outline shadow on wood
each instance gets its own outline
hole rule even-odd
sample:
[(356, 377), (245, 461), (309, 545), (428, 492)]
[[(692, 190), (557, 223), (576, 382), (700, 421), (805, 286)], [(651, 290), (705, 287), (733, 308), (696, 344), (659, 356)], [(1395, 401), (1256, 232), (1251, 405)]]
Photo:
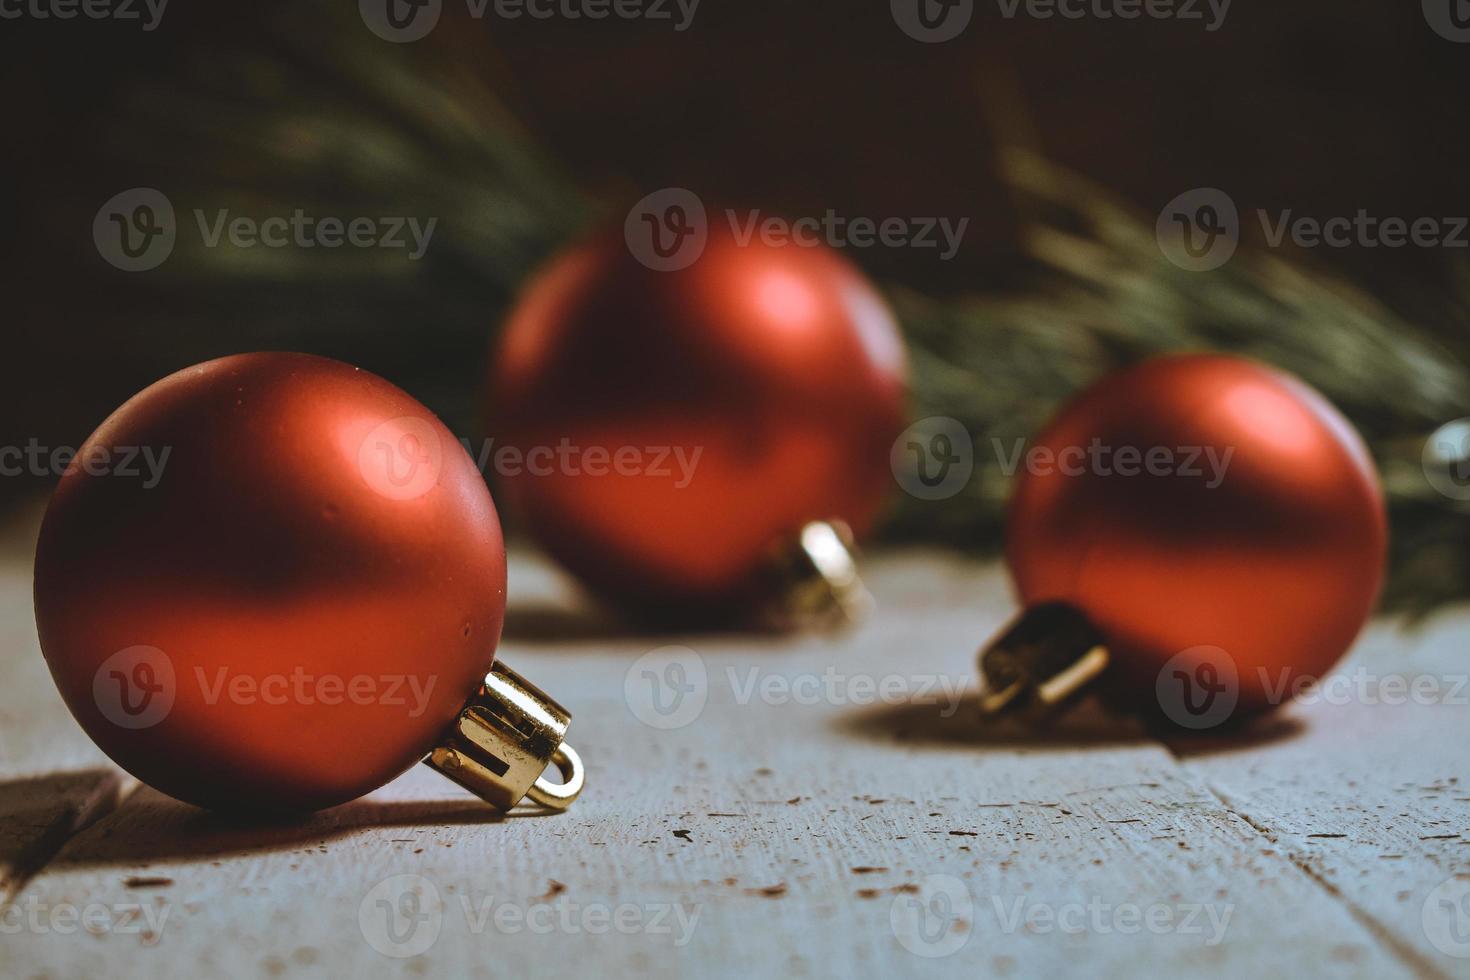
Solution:
[(1278, 712), (1248, 720), (1236, 725), (1224, 726), (1205, 732), (1191, 732), (1173, 728), (1157, 728), (1153, 733), (1177, 757), (1186, 758), (1244, 751), (1260, 748), (1298, 736), (1307, 728), (1306, 723), (1294, 716)]
[(1112, 713), (1094, 698), (1086, 699), (1071, 710), (1035, 724), (1016, 718), (985, 718), (980, 710), (978, 697), (973, 694), (954, 700), (937, 692), (931, 699), (858, 710), (839, 716), (833, 724), (843, 732), (871, 739), (923, 745), (970, 746), (979, 749), (1025, 747), (1029, 746), (1064, 749), (1162, 742), (1176, 755), (1183, 757), (1259, 747), (1297, 735), (1304, 726), (1299, 719), (1276, 715), (1202, 733), (1160, 728), (1135, 718)]
[[(448, 825), (495, 824), (508, 820), (543, 815), (542, 811), (529, 809), (503, 814), (476, 800), (358, 800), (318, 813), (287, 816), (226, 814), (199, 809), (142, 786), (89, 828), (80, 822), (66, 801), (78, 799), (76, 789), (96, 783), (91, 770), (0, 783), (0, 825), (12, 826), (18, 821), (44, 819), (58, 828), (35, 851), (34, 860), (53, 868), (104, 866), (136, 866), (155, 861), (202, 860), (246, 853), (299, 850), (384, 827), (440, 827)], [(116, 784), (119, 774), (100, 771)]]
[(9, 899), (60, 850), (72, 836), (112, 810), (126, 793), (127, 778), (117, 771), (103, 767), (42, 776), (30, 776), (0, 783), (0, 896)]
[(512, 603), (507, 606), (502, 637), (504, 642), (553, 647), (553, 653), (586, 653), (601, 652), (593, 644), (598, 641), (646, 638), (654, 646), (674, 639), (751, 637), (763, 640), (791, 635), (775, 626), (757, 622), (734, 623), (702, 618), (699, 611), (670, 611), (659, 613), (646, 610), (618, 610), (596, 605), (573, 609), (553, 602)]

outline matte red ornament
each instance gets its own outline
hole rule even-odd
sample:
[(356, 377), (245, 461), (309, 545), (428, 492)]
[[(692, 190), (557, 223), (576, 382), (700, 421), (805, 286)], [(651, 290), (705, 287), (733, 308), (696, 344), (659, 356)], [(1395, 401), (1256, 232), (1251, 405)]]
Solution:
[[(835, 577), (826, 569), (828, 599), (856, 604), (857, 588), (839, 536), (812, 523), (827, 522), (862, 536), (878, 517), (891, 479), (887, 462), (890, 444), (904, 426), (906, 355), (893, 316), (877, 292), (853, 265), (828, 248), (741, 241), (716, 224), (698, 260), (676, 271), (657, 271), (635, 259), (621, 233), (599, 236), (557, 257), (529, 286), (506, 326), (491, 373), (488, 429), (500, 445), (520, 450), (525, 466), (498, 465), (515, 505), (547, 550), (593, 591), (635, 610), (702, 616), (749, 611), (789, 585), (780, 576), (813, 576), (824, 561), (844, 569)], [(782, 557), (800, 568), (780, 570)]]
[(1350, 424), (1322, 395), (1288, 374), (1242, 358), (1200, 354), (1160, 357), (1106, 378), (1069, 403), (1034, 441), (1015, 486), (1008, 522), (1007, 560), (1027, 614), (982, 657), (988, 710), (1065, 701), (1099, 673), (1105, 695), (1123, 708), (1162, 713), (1186, 727), (1204, 727), (1267, 710), (1290, 698), (1304, 680), (1323, 676), (1349, 647), (1375, 606), (1385, 563), (1387, 532), (1383, 497), (1368, 450)]
[[(210, 361), (168, 376), (125, 403), (90, 437), (60, 482), (43, 523), (35, 563), (35, 603), (41, 645), (61, 694), (83, 728), (109, 756), (145, 782), (178, 799), (208, 807), (295, 810), (327, 807), (370, 792), (434, 750), (433, 764), (503, 807), (541, 791), (533, 784), (549, 762), (565, 768), (570, 785), (552, 789), (552, 805), (569, 803), (582, 777), (559, 739), (568, 718), (550, 716), (538, 746), (486, 733), (478, 719), (517, 678), (492, 662), (504, 618), (506, 571), (501, 530), (492, 500), (475, 465), (439, 420), (406, 393), (372, 374), (332, 360), (290, 353), (256, 353)], [(156, 485), (87, 463), (140, 447), (164, 460)], [(474, 767), (502, 770), (496, 783)]]

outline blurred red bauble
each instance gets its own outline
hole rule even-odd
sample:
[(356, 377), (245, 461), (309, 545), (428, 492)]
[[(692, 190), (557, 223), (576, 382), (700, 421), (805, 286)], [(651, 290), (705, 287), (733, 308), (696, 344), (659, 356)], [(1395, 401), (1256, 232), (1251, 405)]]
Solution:
[(1213, 354), (1161, 357), (1106, 378), (1066, 405), (1030, 448), (1011, 501), (1006, 554), (1021, 600), (1032, 611), (1057, 603), (1083, 615), (1109, 653), (1103, 692), (1123, 707), (1164, 713), (1191, 728), (1263, 711), (1290, 698), (1303, 678), (1320, 678), (1350, 646), (1374, 607), (1384, 569), (1387, 531), (1383, 497), (1368, 450), (1350, 424), (1320, 394), (1292, 376), (1244, 359)]
[[(222, 358), (178, 372), (130, 399), (91, 436), (58, 486), (41, 530), (35, 565), (35, 603), (41, 644), (56, 683), (75, 717), (104, 751), (143, 781), (179, 799), (205, 806), (287, 810), (314, 809), (353, 799), (399, 774), (440, 743), (491, 667), (505, 612), (505, 558), (498, 516), (478, 470), (446, 428), (416, 400), (380, 378), (339, 362), (297, 354), (263, 353)], [(99, 464), (141, 448), (163, 461), (152, 479)]]
[(593, 591), (636, 610), (664, 615), (738, 614), (771, 598), (770, 556), (792, 546), (807, 522), (843, 521), (859, 536), (872, 527), (889, 485), (888, 450), (904, 423), (906, 356), (893, 316), (877, 292), (853, 265), (828, 248), (742, 242), (716, 222), (698, 259), (675, 271), (657, 271), (635, 259), (622, 233), (600, 236), (560, 255), (530, 285), (506, 327), (491, 373), (489, 433), (525, 455), (524, 467), (497, 466), (518, 509), (547, 550)]

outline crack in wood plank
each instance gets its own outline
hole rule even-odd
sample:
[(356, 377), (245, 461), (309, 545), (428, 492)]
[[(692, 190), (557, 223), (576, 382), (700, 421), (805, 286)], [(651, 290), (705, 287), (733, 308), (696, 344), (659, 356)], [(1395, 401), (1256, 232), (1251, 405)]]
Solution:
[(88, 790), (58, 806), (43, 827), (8, 856), (4, 865), (0, 867), (0, 904), (12, 902), (28, 882), (40, 874), (71, 840), (92, 825), (120, 808), (138, 785), (137, 781), (118, 770), (101, 774)]
[[(1287, 860), (1327, 895), (1336, 902), (1392, 955), (1418, 976), (1432, 980), (1453, 980), (1451, 975), (1442, 970), (1419, 951), (1401, 938), (1395, 930), (1345, 894), (1334, 884), (1312, 866), (1310, 861), (1293, 852), (1292, 848), (1284, 846), (1279, 837), (1270, 828), (1253, 817), (1227, 792), (1207, 780), (1200, 781), (1228, 812), (1240, 819), (1276, 847)], [(1193, 773), (1188, 760), (1175, 754), (1182, 768)]]

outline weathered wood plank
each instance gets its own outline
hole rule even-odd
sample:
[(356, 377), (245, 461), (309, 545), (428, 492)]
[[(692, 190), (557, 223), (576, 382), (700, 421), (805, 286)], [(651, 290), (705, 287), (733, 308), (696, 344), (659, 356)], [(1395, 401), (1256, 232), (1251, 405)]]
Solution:
[(39, 513), (28, 509), (0, 527), (0, 900), (5, 900), (77, 831), (114, 807), (131, 785), (76, 726), (52, 684), (37, 643), (31, 600), (31, 563)]
[[(296, 824), (244, 826), (173, 803), (145, 789), (77, 837), (21, 892), (21, 907), (97, 909), (98, 935), (25, 929), (0, 944), (0, 970), (24, 974), (136, 976), (163, 971), (232, 976), (388, 973), (503, 976), (627, 971), (650, 975), (1059, 975), (1130, 977), (1157, 971), (1268, 977), (1314, 975), (1327, 965), (1345, 976), (1392, 977), (1424, 972), (1417, 963), (1196, 776), (1199, 757), (1181, 761), (1138, 729), (1085, 711), (1046, 736), (979, 728), (972, 705), (921, 704), (931, 679), (969, 680), (974, 648), (1009, 612), (1002, 580), (995, 571), (919, 555), (874, 567), (881, 612), (869, 629), (838, 641), (728, 636), (647, 639), (619, 634), (576, 614), (544, 567), (516, 562), (512, 595), (535, 615), (516, 615), (502, 655), (573, 709), (572, 739), (589, 763), (588, 794), (565, 816), (496, 818), (437, 775), (421, 768), (369, 798)], [(639, 719), (668, 720), (652, 709), (643, 669), (670, 676), (641, 656), (671, 641), (693, 648), (708, 679), (708, 703), (688, 724), (663, 731)], [(863, 704), (887, 679), (896, 704)]]
[(1173, 744), (1191, 769), (1299, 867), (1345, 903), (1357, 917), (1422, 972), (1432, 975), (1470, 975), (1470, 844), (1470, 630), (1470, 612), (1458, 611), (1440, 617), (1421, 632), (1405, 633), (1388, 624), (1377, 624), (1346, 662), (1318, 690), (1307, 692), (1283, 714), (1291, 736), (1243, 748), (1227, 738), (1181, 740)]

